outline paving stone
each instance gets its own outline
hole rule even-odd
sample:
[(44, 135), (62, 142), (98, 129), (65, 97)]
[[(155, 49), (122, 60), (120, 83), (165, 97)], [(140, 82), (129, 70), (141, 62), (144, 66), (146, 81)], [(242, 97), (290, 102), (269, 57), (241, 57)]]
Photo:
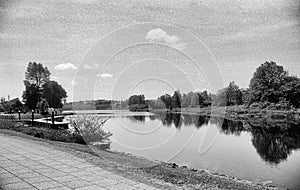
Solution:
[(90, 186), (87, 186), (79, 188), (76, 188), (76, 190), (105, 190), (107, 189), (94, 185)]
[(30, 184), (23, 182), (19, 182), (21, 183), (16, 183), (4, 185), (1, 187), (6, 190), (19, 190), (33, 188), (33, 186), (29, 185)]
[(4, 179), (15, 177), (14, 175), (8, 172), (4, 173), (1, 173), (0, 176), (1, 181), (2, 180), (6, 180)]
[(65, 176), (59, 177), (56, 177), (52, 179), (58, 182), (63, 182), (74, 181), (79, 178), (77, 178), (77, 177), (69, 175)]
[(64, 190), (69, 190), (74, 189), (83, 190), (96, 189), (94, 190), (111, 189), (155, 189), (155, 188), (130, 180), (91, 164), (82, 159), (67, 153), (62, 152), (27, 139), (19, 138), (20, 137), (14, 138), (1, 134), (0, 135), (0, 181), (3, 182), (0, 190), (12, 189), (16, 190), (23, 189), (41, 189)]
[[(63, 186), (61, 187), (51, 188), (47, 190), (74, 190), (68, 187)], [(95, 190), (96, 190), (96, 189), (95, 188)]]
[(138, 189), (140, 188), (136, 187), (126, 184), (121, 183), (121, 184), (114, 185), (110, 186), (107, 186), (106, 189), (111, 190), (129, 190)]
[(60, 187), (64, 186), (63, 185), (57, 182), (53, 181), (46, 181), (48, 182), (44, 182), (36, 183), (32, 184), (33, 186), (37, 188), (42, 190), (45, 189)]
[(18, 174), (18, 177), (24, 179), (37, 177), (42, 176), (38, 173), (32, 172), (27, 172), (29, 173), (24, 173)]
[(23, 180), (31, 184), (36, 183), (42, 182), (51, 181), (51, 179), (44, 176), (38, 176), (40, 177), (36, 177), (24, 179)]
[(61, 183), (71, 188), (78, 188), (87, 186), (92, 185), (91, 182), (89, 182), (81, 180), (77, 180), (73, 181), (63, 182)]
[(57, 171), (54, 172), (44, 173), (43, 174), (43, 175), (50, 178), (59, 177), (65, 176), (69, 174), (63, 172)]
[(94, 183), (102, 187), (105, 187), (118, 184), (119, 182), (115, 180), (104, 179), (104, 180), (95, 181)]
[(3, 179), (0, 180), (0, 184), (5, 185), (13, 183), (19, 183), (23, 181), (19, 178), (17, 177), (9, 177), (11, 178)]

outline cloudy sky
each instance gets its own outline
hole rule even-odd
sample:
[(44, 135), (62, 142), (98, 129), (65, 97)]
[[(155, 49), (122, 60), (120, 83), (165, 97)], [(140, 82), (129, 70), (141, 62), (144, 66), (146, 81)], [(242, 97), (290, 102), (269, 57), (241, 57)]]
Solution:
[(163, 93), (171, 93), (175, 89), (179, 89), (184, 92), (207, 89), (213, 92), (227, 84), (231, 81), (235, 81), (240, 87), (246, 88), (254, 71), (263, 62), (272, 60), (283, 66), (293, 75), (300, 76), (300, 21), (299, 0), (189, 0), (165, 0), (161, 1), (145, 0), (127, 0), (121, 1), (111, 0), (0, 0), (0, 97), (21, 97), (24, 87), (23, 83), (25, 70), (29, 62), (39, 62), (48, 67), (51, 72), (51, 78), (61, 84), (68, 91), (69, 101), (82, 99), (103, 98), (111, 98), (120, 99), (125, 98), (134, 93), (144, 93), (149, 98), (153, 98)]

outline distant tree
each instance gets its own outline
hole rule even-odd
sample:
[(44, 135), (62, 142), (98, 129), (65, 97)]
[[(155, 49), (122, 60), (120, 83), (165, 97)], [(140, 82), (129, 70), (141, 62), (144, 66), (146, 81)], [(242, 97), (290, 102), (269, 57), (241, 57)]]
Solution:
[(25, 81), (24, 79), (25, 90), (23, 93), (23, 101), (27, 107), (31, 109), (35, 109), (37, 104), (40, 100), (41, 96), (41, 86), (45, 83), (50, 80), (50, 74), (49, 70), (40, 63), (33, 62), (30, 62), (25, 73)]
[(181, 103), (183, 108), (184, 107), (186, 107), (184, 108), (189, 107), (189, 102), (187, 94), (182, 94)]
[(25, 73), (25, 81), (24, 79), (25, 87), (27, 84), (31, 85), (35, 84), (34, 85), (39, 88), (40, 87), (50, 79), (50, 72), (47, 67), (45, 67), (40, 63), (33, 62), (29, 62), (27, 69)]
[(162, 95), (159, 99), (163, 102), (165, 108), (170, 109), (172, 109), (172, 97), (168, 94), (164, 94), (166, 95)]
[(62, 105), (62, 100), (67, 97), (67, 93), (66, 92), (60, 84), (59, 84), (55, 81), (46, 81), (42, 86), (42, 98), (44, 98), (48, 103), (51, 108), (62, 108), (63, 104)]
[(32, 84), (34, 85), (29, 85), (25, 86), (25, 91), (23, 93), (22, 97), (25, 104), (27, 108), (31, 109), (35, 109), (38, 102), (39, 102), (41, 97), (41, 93), (38, 87), (36, 87), (36, 85)]
[(198, 99), (198, 101), (197, 101), (199, 106), (203, 106), (203, 105), (205, 102), (205, 94), (201, 93), (197, 92), (199, 93), (196, 93), (196, 95)]
[(181, 108), (181, 95), (179, 90), (175, 91), (172, 97), (172, 107), (175, 108)]
[(148, 105), (146, 103), (145, 96), (143, 95), (133, 95), (129, 98), (128, 102), (129, 106), (129, 110), (132, 111), (141, 111), (148, 110)]
[(4, 97), (1, 97), (1, 105), (2, 107), (4, 112), (9, 112), (11, 108), (11, 106), (8, 101), (6, 101)]
[(241, 90), (242, 94), (242, 100), (243, 104), (248, 105), (249, 105), (250, 99), (250, 91), (247, 87), (247, 89), (243, 89)]
[(143, 95), (132, 95), (131, 97), (130, 95), (129, 102), (129, 106), (132, 105), (136, 105), (134, 104), (140, 105), (138, 104), (143, 104), (147, 103), (145, 101), (145, 96)]
[(12, 108), (14, 111), (18, 111), (23, 109), (24, 106), (23, 105), (21, 101), (17, 98), (17, 101), (16, 99), (15, 103), (12, 104)]
[(288, 74), (288, 72), (284, 70), (282, 66), (277, 65), (276, 63), (271, 61), (272, 62), (266, 62), (260, 65), (256, 70), (251, 80), (250, 81), (249, 90), (250, 88), (250, 104), (254, 102), (263, 102), (267, 101), (270, 102), (275, 103), (279, 102), (281, 96), (282, 98), (283, 96), (283, 92), (281, 91), (281, 87), (284, 83)]
[(243, 95), (241, 90), (239, 88), (234, 82), (230, 82), (229, 86), (223, 89), (218, 91), (216, 99), (216, 103), (221, 106), (223, 106), (228, 105), (226, 106), (233, 105), (241, 105), (243, 101), (242, 96)]
[(37, 107), (40, 111), (41, 114), (45, 116), (46, 116), (47, 113), (48, 115), (48, 111), (49, 105), (46, 99), (42, 98), (40, 102), (38, 102)]
[(207, 91), (205, 89), (201, 94), (201, 95), (203, 99), (204, 103), (206, 103), (210, 101), (209, 99), (209, 95)]
[(242, 92), (239, 88), (234, 82), (230, 82), (229, 86), (227, 88), (226, 92), (227, 98), (227, 102), (229, 102), (229, 104), (235, 105), (239, 105), (242, 104)]
[(280, 91), (282, 92), (284, 99), (296, 107), (300, 107), (300, 79), (294, 76), (288, 76), (290, 77), (286, 77), (285, 80), (284, 84), (281, 86)]

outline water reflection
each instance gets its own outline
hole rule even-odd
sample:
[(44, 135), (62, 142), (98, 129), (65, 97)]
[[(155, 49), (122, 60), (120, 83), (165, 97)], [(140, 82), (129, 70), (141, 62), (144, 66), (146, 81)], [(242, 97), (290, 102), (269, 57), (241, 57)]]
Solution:
[(291, 154), (293, 150), (296, 150), (300, 148), (300, 133), (299, 126), (293, 124), (289, 124), (286, 128), (286, 123), (281, 125), (285, 126), (285, 129), (275, 127), (267, 128), (259, 127), (255, 127), (251, 128), (252, 137), (252, 143), (256, 149), (261, 158), (267, 162), (271, 164), (278, 164), (283, 161), (287, 159), (287, 157)]
[[(294, 149), (295, 150), (300, 149), (300, 125), (293, 123), (281, 123), (273, 121), (268, 122), (248, 121), (237, 121), (214, 117), (212, 118), (205, 116), (175, 113), (166, 113), (164, 114), (157, 114), (149, 116), (148, 118), (153, 121), (156, 120), (160, 120), (163, 126), (170, 127), (175, 126), (179, 130), (183, 127), (193, 126), (198, 129), (205, 125), (209, 124), (214, 124), (219, 127), (220, 132), (227, 135), (231, 135), (240, 136), (243, 132), (247, 132), (251, 134), (252, 138), (252, 143), (260, 157), (266, 162), (270, 164), (278, 164), (283, 161), (287, 159)], [(146, 122), (146, 116), (130, 116), (129, 118), (133, 121), (140, 122)]]

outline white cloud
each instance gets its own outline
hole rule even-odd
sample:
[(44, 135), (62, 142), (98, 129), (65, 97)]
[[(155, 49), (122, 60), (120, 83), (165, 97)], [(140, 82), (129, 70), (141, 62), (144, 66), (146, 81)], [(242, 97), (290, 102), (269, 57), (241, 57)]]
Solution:
[(163, 41), (167, 43), (169, 45), (173, 47), (181, 50), (185, 48), (186, 43), (180, 41), (182, 40), (176, 35), (170, 35), (165, 31), (159, 28), (158, 28), (150, 30), (150, 31), (147, 33), (145, 38), (150, 41)]
[(113, 75), (108, 73), (103, 73), (97, 76), (100, 76), (102, 78), (109, 78), (113, 77)]
[(76, 70), (77, 68), (74, 64), (70, 63), (61, 63), (63, 64), (59, 64), (55, 66), (55, 69), (58, 70)]

